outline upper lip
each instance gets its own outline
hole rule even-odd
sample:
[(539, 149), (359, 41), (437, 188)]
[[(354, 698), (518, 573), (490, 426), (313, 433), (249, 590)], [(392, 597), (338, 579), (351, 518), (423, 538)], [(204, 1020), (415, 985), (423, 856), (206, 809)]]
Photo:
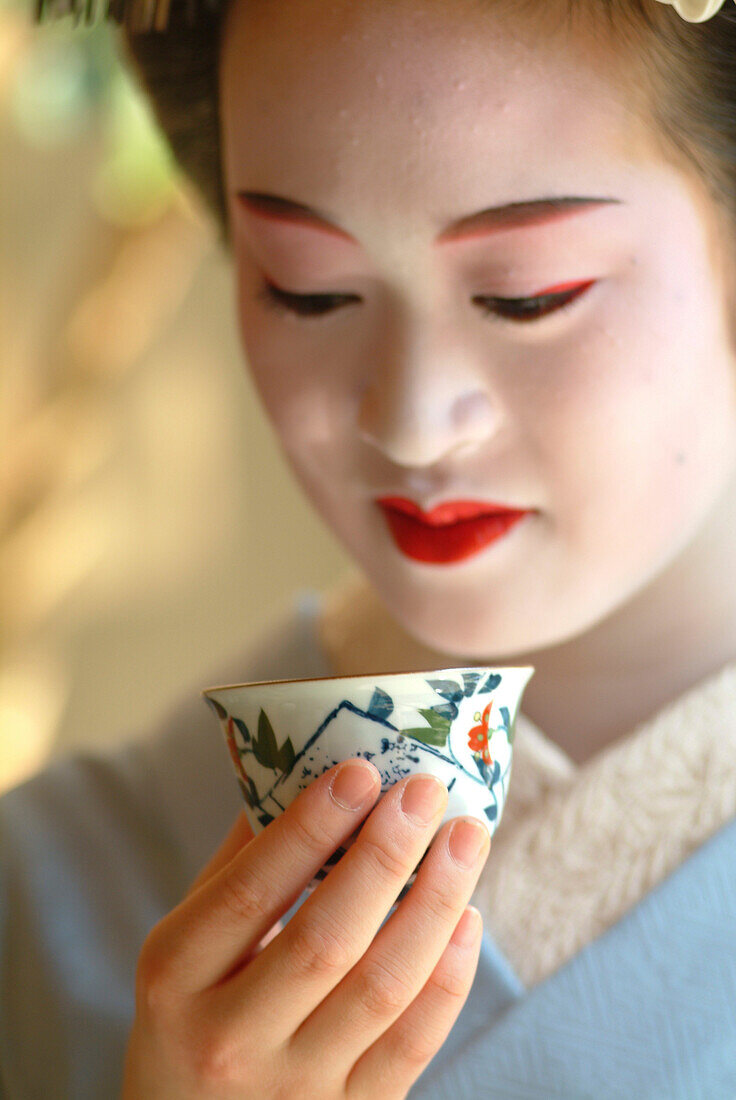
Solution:
[(445, 525), (485, 515), (516, 513), (530, 510), (488, 501), (472, 500), (465, 498), (440, 502), (425, 510), (408, 498), (396, 496), (377, 497), (377, 503), (405, 513), (423, 522), (434, 526)]

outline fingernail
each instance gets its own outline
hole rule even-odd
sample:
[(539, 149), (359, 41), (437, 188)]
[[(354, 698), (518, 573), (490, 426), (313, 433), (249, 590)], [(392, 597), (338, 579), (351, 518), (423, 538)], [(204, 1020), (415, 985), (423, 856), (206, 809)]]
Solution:
[(354, 811), (360, 808), (377, 787), (378, 779), (375, 769), (367, 764), (352, 761), (344, 764), (334, 774), (330, 787), (330, 793), (333, 799), (341, 808)]
[(437, 778), (430, 776), (417, 776), (408, 781), (402, 792), (401, 805), (404, 812), (421, 824), (428, 824), (435, 816), (443, 803), (446, 792), (445, 786)]
[(474, 906), (469, 906), (465, 910), (452, 935), (451, 942), (461, 948), (467, 949), (474, 945), (481, 925), (482, 919), (478, 910)]
[(480, 823), (463, 820), (458, 820), (453, 823), (450, 833), (449, 842), (450, 851), (455, 862), (465, 869), (469, 869), (475, 865), (481, 852), (488, 842), (489, 836), (487, 829)]

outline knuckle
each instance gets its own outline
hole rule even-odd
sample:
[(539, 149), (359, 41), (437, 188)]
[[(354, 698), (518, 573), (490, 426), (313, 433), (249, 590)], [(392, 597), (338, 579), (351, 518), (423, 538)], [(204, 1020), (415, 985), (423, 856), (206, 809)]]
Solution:
[(241, 1095), (244, 1083), (258, 1075), (265, 1086), (273, 1068), (270, 1060), (261, 1053), (257, 1056), (247, 1028), (243, 1029), (241, 1021), (225, 1019), (222, 1014), (213, 1010), (213, 998), (204, 996), (193, 1006), (178, 1030), (176, 1050), (177, 1059), (195, 1086), (197, 1096)]
[(311, 920), (293, 921), (286, 927), (290, 929), (289, 948), (291, 959), (304, 975), (318, 975), (342, 973), (352, 965), (352, 960), (348, 941), (340, 934), (339, 930), (332, 930)]
[(201, 1092), (208, 1095), (221, 1090), (228, 1086), (236, 1086), (248, 1078), (248, 1065), (241, 1050), (236, 1050), (232, 1045), (225, 1043), (218, 1037), (200, 1037), (198, 1041), (189, 1051), (189, 1071)]
[(250, 922), (261, 918), (267, 911), (269, 906), (266, 887), (260, 879), (251, 872), (245, 873), (234, 870), (226, 875), (221, 885), (222, 905), (239, 920)]
[(412, 1001), (412, 991), (406, 978), (396, 972), (388, 965), (377, 960), (374, 960), (356, 975), (355, 994), (362, 1007), (373, 1017), (381, 1018), (394, 1016), (405, 1008)]
[(458, 921), (462, 912), (462, 908), (459, 903), (455, 884), (450, 881), (441, 878), (425, 882), (418, 894), (417, 901), (427, 910), (429, 918), (434, 924), (438, 919), (454, 928)]
[(165, 950), (159, 942), (160, 935), (155, 928), (144, 942), (137, 964), (135, 979), (136, 1002), (139, 1010), (145, 1013), (148, 1019), (164, 1015), (173, 1002), (174, 997), (171, 962)]
[(424, 1067), (434, 1056), (442, 1043), (442, 1038), (436, 1041), (432, 1032), (418, 1028), (402, 1027), (396, 1036), (395, 1047), (397, 1058), (417, 1070)]
[(449, 1002), (456, 1005), (465, 999), (469, 991), (471, 983), (467, 974), (450, 965), (443, 959), (438, 965), (428, 980), (428, 984), (435, 989), (445, 1003)]
[(397, 848), (368, 836), (360, 839), (359, 844), (362, 851), (367, 856), (371, 863), (371, 871), (378, 870), (383, 879), (395, 884), (397, 880), (405, 880), (409, 875), (412, 868), (407, 863), (406, 857)]
[(336, 843), (316, 816), (310, 816), (301, 806), (299, 813), (295, 805), (293, 815), (289, 817), (288, 826), (284, 828), (283, 839), (289, 845), (301, 856), (307, 853), (310, 857), (316, 853), (322, 854), (327, 846), (332, 850)]

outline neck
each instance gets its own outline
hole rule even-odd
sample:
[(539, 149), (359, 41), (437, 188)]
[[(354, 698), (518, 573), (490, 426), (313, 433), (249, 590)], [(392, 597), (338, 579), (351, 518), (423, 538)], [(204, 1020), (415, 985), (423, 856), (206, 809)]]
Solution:
[(660, 709), (736, 658), (736, 580), (733, 567), (736, 553), (736, 504), (733, 487), (717, 505), (693, 542), (650, 584), (616, 612), (585, 633), (562, 644), (523, 655), (537, 670), (524, 695), (524, 712), (578, 762), (582, 762), (657, 713)]

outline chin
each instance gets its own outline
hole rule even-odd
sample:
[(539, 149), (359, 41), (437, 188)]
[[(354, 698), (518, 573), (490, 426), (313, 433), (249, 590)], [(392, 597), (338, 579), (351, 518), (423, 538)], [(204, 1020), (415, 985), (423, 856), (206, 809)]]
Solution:
[(519, 654), (540, 644), (539, 634), (520, 629), (519, 618), (513, 614), (502, 617), (490, 610), (487, 615), (470, 596), (466, 608), (456, 596), (450, 600), (428, 591), (417, 592), (414, 599), (409, 599), (406, 585), (402, 585), (398, 591), (383, 578), (368, 576), (391, 618), (416, 642), (436, 655), (436, 664), (455, 664), (493, 662)]
[(592, 629), (615, 608), (587, 607), (587, 614), (575, 614), (583, 609), (570, 592), (565, 600), (558, 597), (545, 607), (542, 591), (530, 592), (528, 587), (515, 598), (508, 584), (503, 586), (504, 598), (500, 601), (485, 591), (483, 599), (479, 598), (477, 585), (461, 593), (439, 592), (434, 585), (413, 583), (407, 578), (376, 576), (375, 565), (368, 577), (392, 619), (419, 644), (437, 654), (440, 663), (459, 665), (466, 663), (528, 663), (529, 655), (570, 641)]
[(425, 646), (451, 659), (453, 664), (478, 663), (495, 663), (508, 660), (534, 647), (540, 639), (520, 636), (514, 638), (505, 633), (505, 645), (501, 640), (499, 630), (490, 634), (485, 624), (465, 620), (445, 627), (440, 634), (435, 625), (413, 621), (408, 616), (402, 623), (403, 628)]

